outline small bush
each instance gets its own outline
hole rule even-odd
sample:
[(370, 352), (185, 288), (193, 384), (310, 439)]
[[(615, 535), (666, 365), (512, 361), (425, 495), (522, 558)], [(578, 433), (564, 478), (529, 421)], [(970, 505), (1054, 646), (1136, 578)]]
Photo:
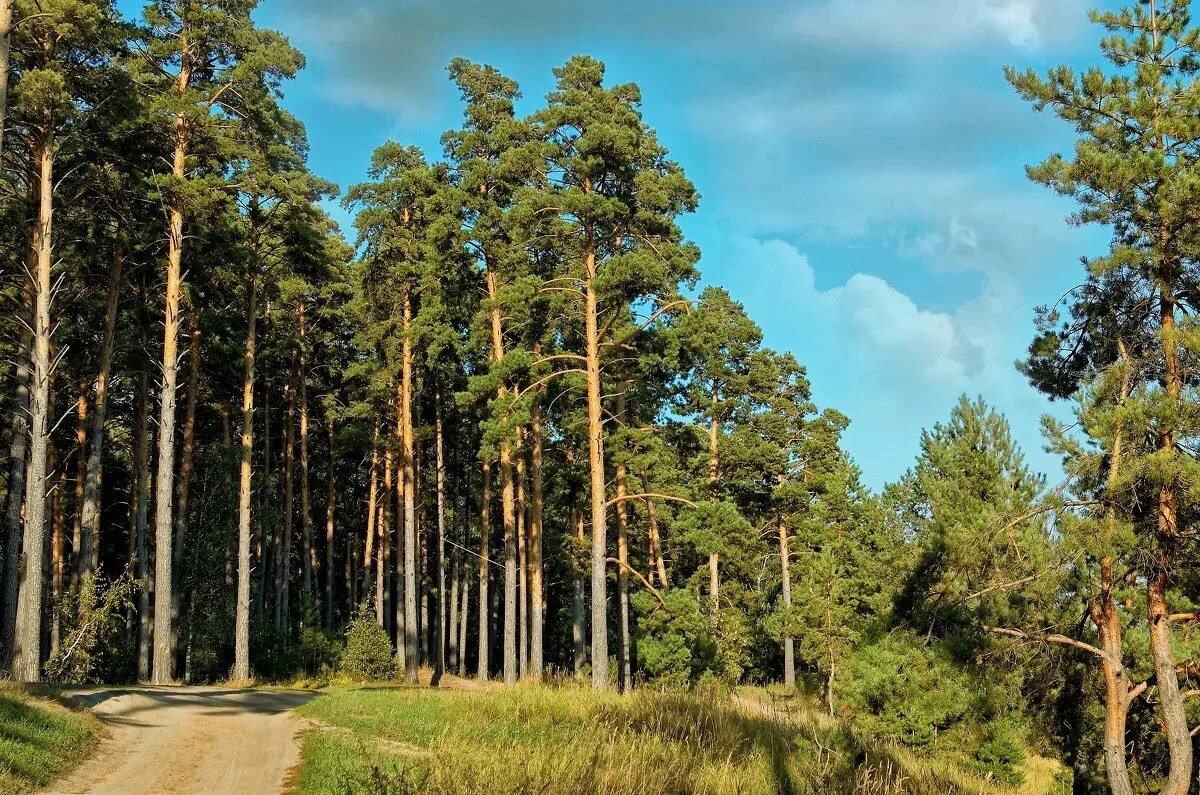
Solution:
[(346, 633), (346, 646), (341, 658), (341, 672), (351, 678), (363, 680), (377, 680), (393, 678), (395, 671), (392, 647), (388, 634), (375, 620), (373, 616), (364, 611), (360, 611), (351, 622)]

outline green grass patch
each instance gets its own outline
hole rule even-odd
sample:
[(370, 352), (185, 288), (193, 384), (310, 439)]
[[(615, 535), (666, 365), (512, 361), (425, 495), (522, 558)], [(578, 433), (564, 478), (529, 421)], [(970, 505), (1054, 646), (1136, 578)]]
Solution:
[(0, 690), (0, 792), (24, 792), (43, 787), (70, 771), (87, 757), (94, 747), (101, 732), (101, 726), (97, 720), (84, 711), (73, 710), (53, 702), (35, 698), (15, 685), (4, 685)]
[(909, 757), (895, 749), (870, 747), (833, 719), (792, 703), (785, 708), (761, 710), (745, 699), (735, 700), (725, 696), (641, 691), (631, 696), (599, 695), (585, 689), (520, 687), (508, 690), (462, 691), (415, 689), (346, 690), (322, 695), (298, 711), (314, 724), (303, 740), (303, 762), (293, 782), (300, 793), (555, 793), (560, 792), (676, 794), (691, 793), (774, 793), (876, 795), (1047, 793), (1057, 789), (1008, 789), (951, 767)]

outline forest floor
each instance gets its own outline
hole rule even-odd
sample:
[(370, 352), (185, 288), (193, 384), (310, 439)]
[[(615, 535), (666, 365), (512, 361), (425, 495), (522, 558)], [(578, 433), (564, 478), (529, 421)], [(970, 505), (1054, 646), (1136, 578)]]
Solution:
[(297, 734), (303, 725), (291, 713), (314, 697), (312, 692), (204, 687), (122, 687), (64, 690), (61, 694), (68, 702), (87, 707), (106, 729), (108, 734), (90, 760), (44, 791), (48, 793), (88, 793), (120, 795), (194, 793), (221, 793), (225, 795), (255, 795), (279, 792), (290, 769), (300, 761)]

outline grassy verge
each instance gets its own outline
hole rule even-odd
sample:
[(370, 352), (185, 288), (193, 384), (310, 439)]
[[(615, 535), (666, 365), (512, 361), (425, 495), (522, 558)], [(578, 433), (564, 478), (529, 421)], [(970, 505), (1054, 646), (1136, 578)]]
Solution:
[(15, 685), (6, 684), (0, 687), (0, 792), (11, 793), (23, 792), (43, 787), (68, 772), (85, 759), (95, 746), (101, 731), (100, 723), (84, 711), (73, 710), (51, 701), (34, 697)]
[(889, 749), (868, 748), (836, 722), (811, 711), (761, 711), (746, 702), (722, 697), (641, 692), (632, 696), (598, 695), (587, 690), (522, 687), (511, 690), (468, 692), (403, 689), (349, 690), (325, 694), (299, 710), (314, 725), (303, 740), (303, 762), (293, 782), (300, 793), (545, 793), (560, 792), (677, 794), (688, 793), (846, 793), (850, 795), (921, 795), (934, 792), (979, 795), (1055, 792), (1051, 789), (1006, 789)]

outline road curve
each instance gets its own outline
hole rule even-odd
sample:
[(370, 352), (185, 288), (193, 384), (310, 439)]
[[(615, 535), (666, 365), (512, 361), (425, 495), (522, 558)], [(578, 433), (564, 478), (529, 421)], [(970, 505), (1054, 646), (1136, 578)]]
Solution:
[(172, 795), (184, 793), (234, 795), (256, 795), (280, 792), (287, 772), (300, 761), (296, 735), (301, 724), (290, 713), (314, 697), (314, 693), (206, 687), (138, 687), (70, 691), (64, 694), (77, 703), (89, 707), (111, 735), (103, 741), (95, 754), (70, 776), (50, 786), (44, 793), (114, 795)]

